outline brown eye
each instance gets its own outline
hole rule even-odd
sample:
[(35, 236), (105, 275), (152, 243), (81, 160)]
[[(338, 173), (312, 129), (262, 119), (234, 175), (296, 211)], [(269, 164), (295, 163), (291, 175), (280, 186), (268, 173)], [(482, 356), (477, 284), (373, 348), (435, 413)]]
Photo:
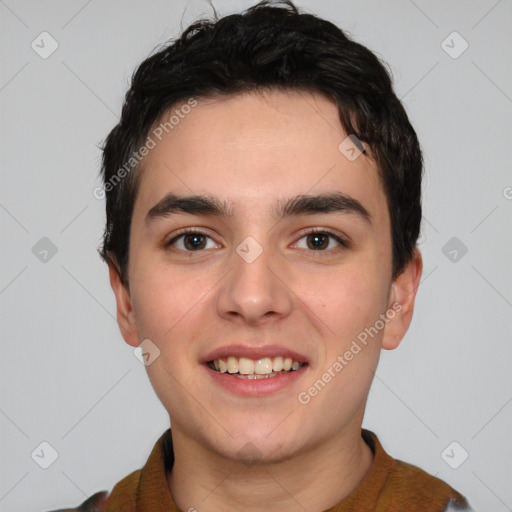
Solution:
[[(313, 231), (302, 236), (296, 245), (300, 248), (315, 251), (325, 252), (328, 250), (342, 249), (348, 247), (348, 244), (340, 237), (328, 231)], [(305, 243), (301, 242), (305, 239)]]
[(326, 249), (329, 244), (329, 236), (324, 233), (314, 233), (307, 236), (307, 244), (309, 249), (315, 250), (319, 250)]
[(187, 250), (194, 250), (203, 249), (206, 244), (206, 239), (203, 235), (197, 234), (189, 234), (184, 236), (184, 245)]
[(190, 231), (178, 235), (169, 241), (167, 245), (182, 251), (187, 252), (202, 251), (200, 250), (207, 249), (216, 248), (219, 246), (210, 237), (205, 234), (200, 232)]

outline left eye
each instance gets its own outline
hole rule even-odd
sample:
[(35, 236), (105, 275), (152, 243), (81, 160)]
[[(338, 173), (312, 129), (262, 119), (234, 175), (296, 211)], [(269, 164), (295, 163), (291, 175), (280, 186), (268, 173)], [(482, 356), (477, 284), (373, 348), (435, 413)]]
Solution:
[[(322, 251), (330, 249), (341, 246), (345, 247), (346, 245), (344, 241), (339, 237), (331, 233), (319, 231), (320, 232), (312, 232), (307, 234), (302, 237), (296, 245), (297, 247), (302, 248), (308, 249), (316, 251)], [(305, 240), (305, 246), (300, 247), (299, 245), (301, 240)], [(330, 242), (334, 242), (334, 247), (332, 243)]]
[[(171, 245), (178, 249), (185, 251), (199, 251), (197, 250), (216, 248), (218, 245), (211, 238), (204, 234), (193, 232), (180, 234), (171, 240), (168, 245)], [(209, 244), (207, 240), (209, 240)]]

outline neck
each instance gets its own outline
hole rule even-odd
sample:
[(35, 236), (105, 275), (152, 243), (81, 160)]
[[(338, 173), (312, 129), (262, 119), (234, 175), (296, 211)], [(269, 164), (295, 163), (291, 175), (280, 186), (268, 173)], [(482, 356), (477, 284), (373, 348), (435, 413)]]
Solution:
[(333, 507), (350, 494), (362, 480), (370, 468), (373, 460), (373, 453), (360, 436), (360, 429), (349, 433), (342, 432), (313, 449), (299, 453), (288, 460), (276, 463), (250, 465), (231, 460), (206, 450), (204, 446), (187, 436), (178, 428), (173, 427), (174, 465), (171, 473), (167, 475), (169, 488), (176, 504), (182, 511), (221, 512), (236, 510), (242, 507), (247, 511), (285, 512), (303, 509), (312, 512), (321, 512)]

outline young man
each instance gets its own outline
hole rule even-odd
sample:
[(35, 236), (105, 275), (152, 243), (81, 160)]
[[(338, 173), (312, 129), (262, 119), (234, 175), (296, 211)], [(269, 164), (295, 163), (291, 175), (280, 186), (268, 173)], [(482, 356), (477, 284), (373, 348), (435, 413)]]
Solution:
[(168, 412), (171, 426), (158, 440), (145, 466), (124, 478), (110, 491), (96, 494), (80, 506), (80, 511), (280, 511), (408, 511), (470, 510), (466, 500), (450, 486), (418, 468), (389, 457), (374, 434), (362, 428), (365, 405), (381, 349), (395, 349), (409, 328), (423, 264), (416, 243), (420, 227), (422, 158), (416, 135), (381, 63), (369, 50), (346, 37), (338, 27), (317, 17), (299, 12), (290, 1), (279, 5), (263, 2), (241, 14), (193, 24), (183, 35), (141, 64), (128, 91), (120, 120), (106, 140), (102, 170), (106, 197), (107, 223), (101, 255), (108, 264), (121, 333), (129, 346), (140, 347), (152, 386)]

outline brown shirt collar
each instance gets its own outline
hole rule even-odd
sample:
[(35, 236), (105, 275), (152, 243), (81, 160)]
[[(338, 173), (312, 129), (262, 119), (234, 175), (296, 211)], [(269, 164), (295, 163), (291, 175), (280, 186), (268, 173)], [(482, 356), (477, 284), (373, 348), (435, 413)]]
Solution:
[[(442, 511), (451, 503), (463, 507), (467, 507), (465, 499), (445, 483), (416, 467), (394, 459), (385, 452), (375, 434), (362, 428), (362, 436), (374, 454), (374, 460), (370, 469), (358, 487), (346, 498), (326, 512), (358, 512), (367, 511), (382, 512), (391, 510)], [(117, 484), (107, 499), (105, 512), (180, 512), (173, 500), (168, 487), (166, 472), (171, 471), (174, 461), (171, 430), (167, 429), (159, 438), (143, 468), (130, 474)], [(462, 507), (460, 510), (470, 510)]]

